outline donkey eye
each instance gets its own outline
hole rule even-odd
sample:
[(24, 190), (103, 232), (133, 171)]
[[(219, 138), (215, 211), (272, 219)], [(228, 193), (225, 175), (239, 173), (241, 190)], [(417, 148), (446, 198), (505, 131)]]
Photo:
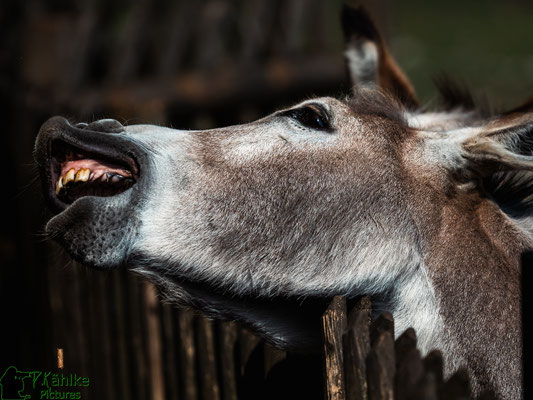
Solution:
[(286, 111), (283, 115), (285, 115), (297, 121), (302, 125), (308, 128), (316, 130), (327, 131), (331, 130), (327, 113), (320, 106), (316, 105), (309, 105), (301, 108)]

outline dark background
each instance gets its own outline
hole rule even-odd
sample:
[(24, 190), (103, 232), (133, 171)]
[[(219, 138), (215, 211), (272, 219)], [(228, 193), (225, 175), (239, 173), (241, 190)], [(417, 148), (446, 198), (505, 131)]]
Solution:
[[(25, 370), (56, 369), (56, 347), (65, 348), (65, 368), (88, 376), (93, 380), (86, 398), (210, 398), (201, 389), (203, 376), (185, 376), (186, 368), (197, 372), (200, 354), (222, 336), (226, 325), (209, 323), (186, 312), (178, 312), (155, 300), (155, 289), (122, 271), (98, 274), (70, 261), (58, 246), (44, 238), (43, 228), (49, 216), (42, 201), (31, 154), (38, 128), (49, 116), (62, 115), (76, 122), (111, 117), (128, 124), (149, 123), (184, 128), (205, 128), (249, 121), (309, 96), (325, 94), (338, 95), (349, 91), (344, 76), (341, 32), (339, 23), (340, 1), (305, 0), (195, 1), (51, 1), (34, 0), (28, 1), (3, 1), (0, 5), (0, 62), (1, 158), (3, 211), (0, 228), (0, 296), (2, 340), (0, 351), (0, 374), (9, 364)], [(413, 0), (397, 2), (381, 0), (368, 5), (397, 59), (414, 84), (422, 101), (431, 106), (436, 100), (431, 79), (444, 72), (471, 86), (476, 97), (487, 100), (496, 108), (513, 106), (533, 95), (533, 3), (529, 1), (460, 1), (432, 2)], [(194, 340), (187, 343), (186, 323), (193, 325)], [(180, 345), (194, 350), (188, 359), (180, 353)], [(190, 378), (198, 382), (196, 389), (188, 387), (184, 381)], [(215, 339), (201, 339), (203, 331), (214, 333)], [(240, 339), (248, 337), (244, 331), (234, 327)], [(220, 376), (221, 360), (216, 365)]]

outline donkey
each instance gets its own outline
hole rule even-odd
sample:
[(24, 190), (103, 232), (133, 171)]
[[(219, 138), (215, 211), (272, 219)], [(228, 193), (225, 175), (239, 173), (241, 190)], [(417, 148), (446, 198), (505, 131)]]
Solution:
[(340, 294), (352, 299), (362, 295), (372, 295), (377, 312), (387, 310), (394, 315), (398, 333), (414, 326), (423, 355), (434, 348), (443, 350), (447, 372), (466, 365), (472, 378), (474, 393), (488, 390), (507, 400), (521, 398), (520, 254), (533, 246), (532, 201), (533, 101), (502, 114), (486, 115), (472, 108), (467, 96), (450, 86), (444, 87), (451, 110), (421, 111), (412, 86), (397, 65), (372, 22), (362, 9), (343, 9), (346, 66), (355, 89), (349, 98), (315, 97), (250, 123), (205, 131), (184, 131), (149, 125), (124, 126), (112, 119), (72, 125), (60, 116), (49, 119), (41, 128), (34, 147), (45, 196), (56, 215), (47, 223), (47, 232), (79, 262), (104, 270), (124, 265), (155, 283), (172, 303), (189, 305), (213, 317), (241, 321), (278, 346), (297, 349), (315, 349), (320, 341), (319, 316), (330, 297)]

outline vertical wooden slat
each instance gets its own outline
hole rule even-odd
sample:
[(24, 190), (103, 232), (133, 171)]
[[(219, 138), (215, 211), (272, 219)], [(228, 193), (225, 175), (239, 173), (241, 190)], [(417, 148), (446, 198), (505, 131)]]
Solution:
[(394, 320), (392, 315), (388, 312), (384, 312), (379, 315), (377, 319), (372, 322), (370, 330), (370, 334), (371, 346), (374, 346), (377, 340), (381, 335), (382, 332), (387, 332), (391, 333), (392, 337), (394, 337)]
[(244, 376), (246, 372), (246, 368), (251, 355), (254, 350), (258, 344), (260, 340), (257, 336), (253, 335), (250, 331), (246, 329), (241, 327), (239, 330), (238, 348), (238, 367), (240, 375)]
[(230, 7), (230, 2), (218, 0), (212, 0), (205, 3), (199, 15), (195, 38), (197, 52), (194, 56), (194, 63), (195, 69), (202, 71), (210, 71), (225, 61), (226, 57), (228, 57), (227, 44), (225, 40), (228, 36), (223, 34), (227, 28), (227, 21), (229, 17)]
[(303, 51), (303, 42), (306, 39), (304, 35), (305, 24), (310, 15), (311, 10), (308, 6), (309, 0), (292, 0), (286, 5), (286, 10), (282, 15), (282, 20), (280, 25), (283, 27), (283, 37), (280, 43), (283, 47), (281, 51), (286, 52), (287, 56), (292, 57)]
[(134, 370), (137, 372), (132, 391), (137, 394), (140, 400), (149, 400), (148, 365), (148, 358), (147, 360), (144, 344), (144, 320), (142, 317), (145, 311), (141, 288), (141, 284), (136, 277), (130, 275), (128, 281), (128, 288), (130, 304), (128, 308), (131, 324), (131, 337), (130, 341), (134, 357)]
[(178, 341), (180, 357), (180, 374), (181, 376), (180, 383), (182, 398), (189, 400), (196, 400), (198, 397), (198, 390), (196, 382), (196, 347), (194, 341), (194, 335), (193, 324), (194, 314), (188, 310), (180, 310), (178, 315), (179, 319), (179, 339)]
[(97, 273), (97, 297), (96, 299), (99, 321), (97, 328), (98, 329), (100, 354), (104, 356), (102, 359), (103, 363), (103, 382), (105, 382), (105, 391), (106, 395), (112, 398), (116, 398), (115, 386), (116, 380), (113, 364), (115, 357), (111, 323), (110, 310), (111, 304), (108, 297), (109, 293), (109, 275), (102, 273)]
[(384, 330), (376, 337), (374, 331), (374, 339), (372, 347), (367, 358), (367, 364), (368, 400), (394, 400), (394, 383), (395, 365), (394, 342), (392, 334), (388, 330)]
[(438, 388), (436, 378), (432, 372), (426, 372), (418, 383), (415, 386), (411, 388), (411, 392), (409, 400), (439, 400), (438, 392)]
[(268, 343), (264, 343), (264, 372), (265, 378), (270, 371), (275, 365), (283, 360), (287, 358), (287, 353), (284, 351), (279, 349)]
[(274, 26), (275, 11), (275, 7), (272, 7), (271, 3), (260, 0), (247, 0), (240, 9), (240, 15), (237, 22), (238, 26), (241, 45), (240, 52), (236, 58), (243, 67), (249, 66), (255, 64), (259, 55), (268, 51), (268, 48), (271, 44), (269, 27)]
[(346, 302), (344, 298), (340, 296), (335, 296), (322, 317), (322, 325), (325, 372), (326, 388), (325, 398), (328, 400), (345, 400), (344, 372), (344, 364), (342, 348), (342, 336), (347, 327)]
[(73, 91), (81, 85), (85, 77), (86, 71), (90, 64), (88, 61), (90, 47), (93, 42), (93, 32), (98, 23), (97, 8), (95, 0), (82, 0), (80, 5), (81, 11), (79, 14), (79, 18), (75, 26), (75, 31), (71, 33), (71, 40), (69, 41), (68, 56), (69, 54), (68, 63), (69, 61), (68, 75), (63, 78), (67, 90)]
[(202, 400), (220, 400), (220, 389), (218, 383), (218, 378), (216, 364), (215, 343), (212, 323), (206, 318), (199, 316), (196, 320), (196, 331), (198, 342), (198, 359), (200, 375), (200, 391)]
[(84, 281), (87, 287), (87, 295), (89, 326), (89, 343), (90, 375), (91, 387), (90, 394), (91, 398), (99, 398), (105, 395), (106, 385), (105, 387), (104, 369), (102, 366), (102, 358), (101, 356), (103, 352), (100, 343), (100, 315), (98, 309), (98, 305), (97, 274), (93, 271), (86, 270), (87, 274)]
[(75, 326), (73, 334), (76, 333), (78, 341), (75, 351), (79, 353), (79, 373), (84, 376), (88, 376), (89, 365), (88, 354), (88, 349), (89, 343), (87, 335), (89, 331), (88, 318), (88, 312), (86, 301), (87, 284), (83, 278), (86, 269), (77, 267), (73, 269), (73, 288), (75, 297), (74, 301), (75, 313)]
[(179, 375), (177, 367), (178, 365), (178, 361), (176, 355), (176, 347), (177, 335), (174, 328), (174, 319), (177, 319), (177, 310), (173, 308), (171, 304), (163, 304), (161, 308), (162, 316), (163, 343), (164, 370), (165, 375), (164, 376), (166, 387), (166, 399), (178, 399), (179, 395), (179, 384), (178, 380)]
[(164, 387), (165, 389), (163, 370), (163, 364), (161, 350), (161, 339), (159, 305), (155, 287), (151, 284), (146, 283), (144, 286), (144, 293), (146, 304), (146, 310), (147, 338), (150, 378), (151, 384), (151, 400), (165, 400)]
[(146, 0), (142, 0), (131, 4), (127, 21), (116, 46), (112, 50), (112, 56), (110, 61), (113, 66), (110, 70), (110, 76), (108, 76), (108, 81), (123, 83), (130, 79), (135, 79), (141, 62), (140, 51), (143, 48), (145, 31), (149, 22), (148, 18), (150, 14), (150, 2)]
[(420, 354), (416, 346), (416, 336), (413, 329), (409, 328), (398, 338), (395, 344), (396, 360), (395, 392), (396, 400), (406, 400), (411, 397), (412, 393), (424, 376), (424, 370)]
[(251, 333), (248, 329), (241, 327), (238, 334), (237, 355), (236, 359), (238, 364), (237, 367), (237, 385), (238, 397), (243, 399), (254, 398), (258, 392), (263, 393), (265, 380), (264, 377), (264, 368), (265, 362), (264, 357), (263, 342), (255, 335)]
[(401, 364), (410, 351), (416, 348), (417, 341), (416, 334), (413, 328), (409, 328), (401, 334), (395, 342), (396, 362), (397, 368)]
[[(64, 276), (57, 266), (60, 262), (62, 263), (65, 261), (59, 258), (57, 260), (52, 258), (50, 268), (47, 269), (47, 283), (49, 295), (47, 300), (48, 300), (51, 313), (55, 323), (51, 327), (53, 343), (51, 343), (47, 352), (50, 354), (55, 354), (56, 348), (60, 347), (65, 348), (65, 344), (62, 336), (67, 329), (65, 317), (61, 318), (65, 314), (64, 307), (65, 300), (62, 288), (65, 285), (63, 281)], [(48, 248), (52, 248), (53, 244), (49, 244)]]
[(432, 350), (423, 360), (425, 370), (429, 373), (431, 373), (434, 375), (436, 384), (439, 387), (443, 382), (443, 360), (442, 353), (438, 350)]
[(465, 400), (470, 398), (470, 385), (469, 381), (468, 372), (463, 368), (459, 368), (450, 378), (450, 379), (443, 384), (441, 389), (440, 398), (443, 400)]
[(166, 40), (160, 43), (161, 48), (157, 67), (158, 75), (167, 79), (176, 74), (183, 58), (187, 45), (190, 41), (197, 19), (197, 15), (201, 7), (200, 3), (188, 1), (182, 1), (173, 3), (169, 11), (170, 15), (167, 22), (168, 26), (168, 34)]
[(97, 378), (95, 374), (98, 369), (96, 357), (98, 353), (91, 351), (93, 348), (93, 339), (92, 335), (93, 331), (94, 316), (92, 315), (93, 307), (91, 294), (93, 290), (93, 278), (92, 280), (93, 271), (79, 265), (76, 269), (77, 292), (80, 297), (79, 301), (82, 318), (81, 320), (83, 332), (83, 336), (80, 336), (80, 341), (84, 344), (85, 360), (84, 364), (83, 375), (89, 377), (91, 384), (91, 389), (86, 391), (85, 396), (88, 399), (98, 399), (98, 392), (92, 388), (96, 386)]
[(223, 321), (218, 324), (219, 350), (221, 375), (221, 394), (223, 400), (237, 400), (237, 386), (236, 375), (237, 371), (235, 361), (235, 349), (237, 338), (237, 330), (235, 324), (231, 322), (227, 322)]
[[(477, 398), (477, 400), (497, 400), (498, 398), (494, 392), (490, 390), (489, 390), (482, 392)], [(524, 399), (528, 399), (530, 398), (526, 396), (528, 395), (524, 395), (523, 397)]]
[(370, 296), (362, 296), (353, 306), (349, 312), (348, 319), (348, 325), (351, 326), (354, 324), (354, 320), (358, 315), (362, 311), (364, 311), (367, 318), (366, 324), (367, 322), (368, 326), (371, 322), (371, 318), (372, 304)]
[(128, 355), (127, 342), (130, 338), (131, 333), (126, 326), (127, 312), (126, 308), (129, 304), (125, 308), (124, 299), (124, 288), (127, 283), (125, 275), (126, 271), (114, 271), (112, 274), (112, 291), (114, 308), (114, 312), (113, 316), (116, 322), (115, 340), (117, 344), (115, 354), (117, 358), (118, 371), (116, 371), (118, 379), (117, 386), (117, 393), (119, 398), (124, 398), (133, 399), (131, 391), (131, 384), (132, 380), (129, 371), (129, 359)]
[(353, 308), (350, 312), (348, 320), (348, 330), (343, 337), (344, 360), (346, 391), (346, 396), (347, 400), (364, 400), (368, 399), (367, 390), (366, 365), (366, 358), (370, 349), (370, 335), (369, 331), (371, 307), (370, 299), (364, 296)]

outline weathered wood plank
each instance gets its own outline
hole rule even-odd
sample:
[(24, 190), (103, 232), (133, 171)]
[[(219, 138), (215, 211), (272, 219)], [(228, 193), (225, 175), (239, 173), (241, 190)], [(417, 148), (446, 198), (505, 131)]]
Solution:
[[(477, 400), (497, 400), (498, 398), (494, 392), (490, 391), (484, 391), (484, 392), (480, 394), (477, 398)], [(522, 398), (527, 399), (528, 399), (527, 394)]]
[(439, 400), (438, 393), (438, 388), (435, 376), (432, 372), (426, 372), (422, 377), (416, 384), (412, 389), (408, 400)]
[(416, 334), (413, 328), (409, 328), (401, 334), (395, 342), (396, 365), (397, 367), (402, 363), (404, 359), (412, 350), (416, 348), (417, 341)]
[(278, 363), (287, 358), (287, 354), (285, 351), (279, 349), (268, 343), (264, 343), (264, 372), (265, 378), (272, 368)]
[(194, 335), (193, 326), (194, 314), (188, 310), (180, 310), (178, 315), (179, 335), (178, 346), (179, 344), (180, 364), (180, 378), (181, 398), (195, 400), (198, 398), (198, 390), (196, 382), (196, 347), (194, 341)]
[(175, 331), (175, 319), (177, 319), (176, 309), (171, 304), (163, 304), (161, 308), (162, 317), (163, 347), (163, 353), (165, 369), (164, 370), (164, 376), (166, 388), (166, 398), (171, 399), (179, 399), (179, 373), (177, 368), (178, 362), (176, 355), (176, 345), (177, 335)]
[(423, 364), (420, 356), (420, 352), (413, 346), (402, 355), (402, 360), (397, 365), (395, 380), (395, 392), (396, 400), (408, 400), (421, 380), (424, 378), (424, 373)]
[(213, 327), (211, 321), (204, 317), (199, 316), (196, 320), (196, 333), (198, 341), (198, 359), (200, 374), (200, 386), (201, 398), (204, 400), (220, 400), (220, 390), (218, 380), (216, 361), (215, 347)]
[(237, 400), (237, 387), (236, 376), (237, 370), (235, 360), (235, 349), (237, 338), (237, 330), (235, 324), (232, 322), (227, 322), (223, 321), (218, 324), (218, 335), (220, 347), (220, 354), (221, 382), (221, 394), (223, 400)]
[(251, 355), (256, 347), (261, 340), (256, 336), (246, 329), (241, 327), (239, 330), (238, 341), (238, 370), (241, 376), (245, 375), (249, 360)]
[(470, 398), (470, 393), (471, 393), (468, 373), (465, 368), (460, 368), (451, 376), (449, 380), (444, 383), (441, 388), (440, 397), (443, 400), (465, 400)]
[(119, 377), (117, 384), (117, 393), (122, 397), (134, 400), (135, 396), (132, 393), (132, 377), (130, 374), (129, 364), (131, 363), (131, 353), (128, 352), (127, 342), (130, 337), (131, 333), (127, 326), (127, 321), (129, 317), (127, 311), (129, 304), (124, 302), (124, 292), (127, 282), (124, 270), (112, 272), (112, 282), (113, 286), (112, 290), (114, 307), (113, 306), (114, 313), (113, 317), (116, 322), (115, 339), (116, 343), (117, 363), (117, 373)]
[(144, 283), (144, 293), (146, 308), (147, 347), (148, 351), (151, 388), (151, 400), (165, 400), (165, 387), (163, 370), (162, 347), (162, 339), (160, 323), (159, 300), (158, 301), (155, 285)]
[(382, 330), (378, 337), (374, 336), (374, 342), (367, 358), (366, 363), (367, 368), (368, 400), (394, 400), (394, 394), (395, 357), (394, 350), (394, 340), (392, 335), (389, 330)]
[(395, 386), (395, 395), (397, 400), (404, 400), (408, 399), (419, 381), (423, 380), (424, 369), (420, 354), (416, 347), (417, 340), (414, 329), (408, 328), (395, 342), (396, 367)]
[(363, 310), (368, 319), (367, 324), (370, 325), (371, 321), (371, 307), (372, 305), (370, 296), (362, 296), (356, 303), (349, 312), (348, 317), (348, 326), (352, 326), (354, 324), (354, 320), (358, 314)]
[(433, 373), (437, 386), (442, 385), (443, 381), (443, 360), (442, 353), (438, 350), (432, 350), (423, 360), (425, 371)]
[(344, 364), (342, 348), (342, 336), (346, 329), (347, 324), (346, 305), (345, 297), (335, 296), (333, 300), (322, 317), (322, 331), (323, 335), (326, 389), (325, 399), (330, 400), (343, 400), (347, 397), (345, 395), (344, 374)]
[(109, 308), (109, 297), (108, 299), (109, 290), (107, 286), (107, 276), (104, 274), (97, 274), (95, 284), (92, 290), (96, 290), (96, 295), (93, 299), (97, 318), (96, 328), (97, 342), (100, 347), (93, 351), (100, 351), (101, 361), (102, 361), (101, 370), (101, 378), (105, 388), (105, 393), (113, 398), (116, 397), (115, 386), (116, 379), (113, 366), (114, 356), (113, 352), (114, 348), (111, 335), (111, 324)]
[(373, 347), (380, 336), (382, 332), (389, 332), (393, 338), (394, 336), (394, 320), (392, 314), (388, 312), (384, 312), (379, 315), (377, 319), (372, 322), (370, 328), (370, 336), (371, 346)]
[(348, 331), (343, 335), (344, 367), (346, 396), (347, 400), (366, 400), (368, 397), (367, 393), (366, 364), (366, 358), (370, 349), (370, 333), (371, 305), (369, 297), (362, 297), (349, 313), (348, 322)]
[[(265, 364), (264, 355), (264, 345), (263, 341), (246, 329), (241, 327), (239, 333), (238, 345), (236, 351), (236, 359), (238, 363), (237, 370), (237, 382), (238, 398), (243, 399), (252, 399), (256, 398), (260, 399), (264, 396), (265, 382), (265, 377), (264, 368)], [(258, 392), (262, 395), (258, 397)]]
[(135, 276), (129, 274), (127, 287), (128, 293), (128, 298), (133, 300), (129, 305), (128, 309), (131, 333), (131, 339), (130, 343), (135, 365), (134, 371), (136, 374), (135, 385), (132, 391), (138, 399), (144, 400), (149, 398), (148, 362), (144, 345), (145, 341), (144, 338), (145, 334), (142, 316), (144, 312), (144, 304), (143, 297), (141, 293), (141, 284)]

